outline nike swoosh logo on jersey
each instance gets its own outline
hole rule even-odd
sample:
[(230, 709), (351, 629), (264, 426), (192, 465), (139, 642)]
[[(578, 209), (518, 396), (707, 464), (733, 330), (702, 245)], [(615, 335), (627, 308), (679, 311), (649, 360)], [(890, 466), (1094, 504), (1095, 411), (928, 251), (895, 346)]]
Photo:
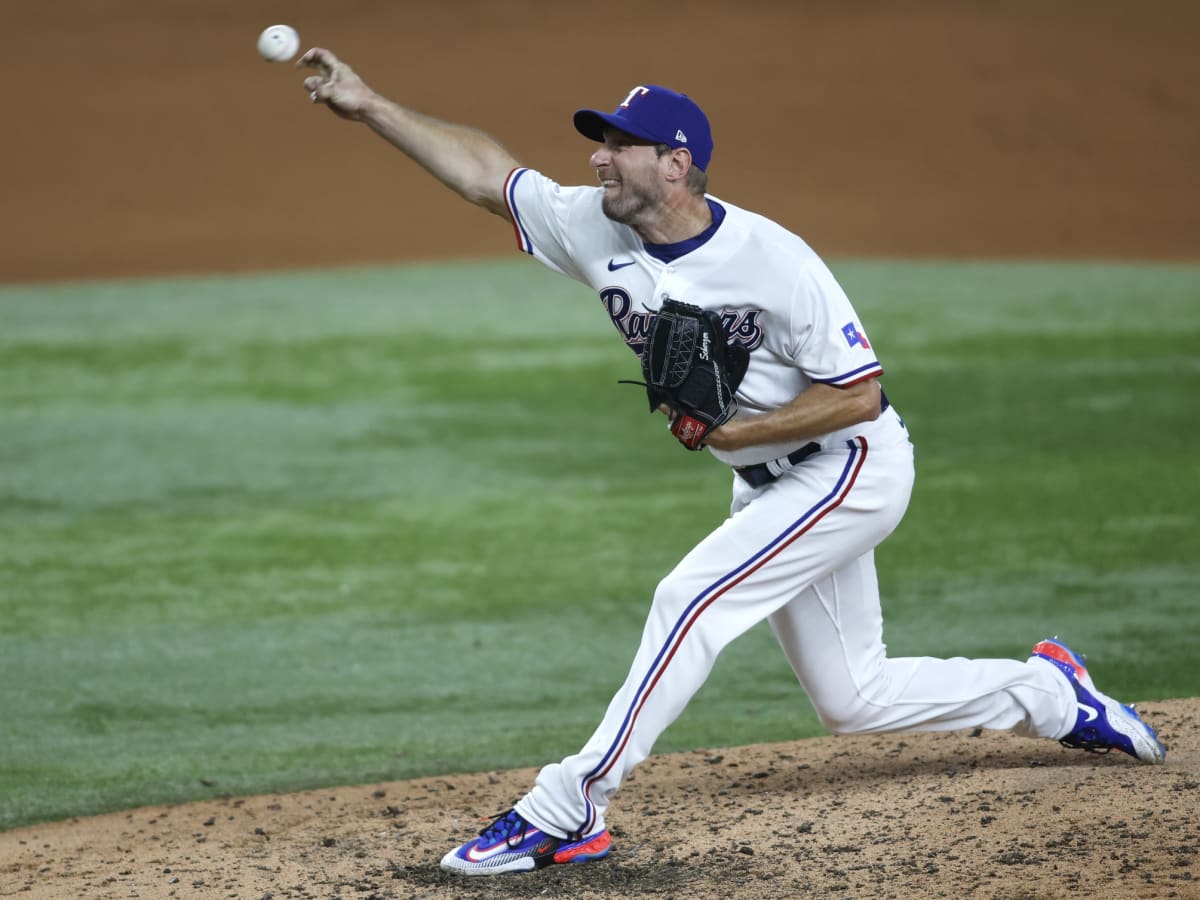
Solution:
[(1081, 703), (1077, 703), (1077, 707), (1086, 715), (1086, 722), (1090, 722), (1096, 719), (1098, 715), (1098, 711), (1092, 707)]
[(608, 269), (610, 272), (619, 270), (628, 266), (634, 265), (635, 261), (630, 261), (618, 263), (613, 258), (608, 263)]
[[(498, 842), (487, 848), (480, 848), (479, 842), (467, 848), (465, 855), (468, 861), (479, 862), (504, 852), (513, 851), (506, 838), (500, 838)], [(536, 829), (529, 829), (525, 836), (525, 840), (539, 833)]]

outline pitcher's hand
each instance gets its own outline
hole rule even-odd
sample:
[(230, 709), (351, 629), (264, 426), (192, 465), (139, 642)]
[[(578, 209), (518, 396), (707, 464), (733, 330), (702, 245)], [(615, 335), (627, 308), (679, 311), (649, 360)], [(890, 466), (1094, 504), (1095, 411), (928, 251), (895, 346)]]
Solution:
[(359, 120), (374, 93), (351, 68), (326, 49), (317, 47), (307, 51), (296, 63), (297, 68), (313, 68), (319, 73), (305, 78), (304, 85), (313, 103), (323, 103), (340, 117), (352, 120)]

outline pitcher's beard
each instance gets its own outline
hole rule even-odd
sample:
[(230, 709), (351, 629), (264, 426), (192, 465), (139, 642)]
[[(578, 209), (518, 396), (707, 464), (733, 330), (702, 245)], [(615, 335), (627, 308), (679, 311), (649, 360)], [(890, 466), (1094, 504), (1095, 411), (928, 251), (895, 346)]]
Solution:
[(657, 195), (652, 191), (622, 182), (622, 186), (616, 194), (606, 190), (602, 197), (602, 210), (607, 217), (616, 222), (632, 226), (638, 224), (649, 210), (655, 209), (662, 200), (661, 193)]

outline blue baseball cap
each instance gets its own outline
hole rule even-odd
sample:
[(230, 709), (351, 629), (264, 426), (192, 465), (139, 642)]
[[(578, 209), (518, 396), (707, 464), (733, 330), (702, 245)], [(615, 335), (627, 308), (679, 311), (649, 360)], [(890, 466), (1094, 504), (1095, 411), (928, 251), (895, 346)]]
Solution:
[(703, 171), (707, 169), (713, 150), (713, 143), (709, 121), (699, 106), (688, 96), (657, 85), (639, 85), (631, 90), (612, 114), (590, 109), (580, 109), (574, 113), (574, 127), (586, 137), (597, 142), (604, 142), (603, 130), (607, 125), (641, 139), (666, 144), (674, 148), (687, 148), (691, 153), (693, 164)]

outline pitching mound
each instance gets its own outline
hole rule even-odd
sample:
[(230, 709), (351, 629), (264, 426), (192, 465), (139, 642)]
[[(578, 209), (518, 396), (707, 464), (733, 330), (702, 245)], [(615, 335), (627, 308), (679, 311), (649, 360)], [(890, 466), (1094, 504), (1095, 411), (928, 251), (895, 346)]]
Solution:
[(794, 898), (800, 896), (1029, 898), (1106, 896), (1200, 898), (1200, 739), (1197, 734), (1200, 699), (1147, 703), (1142, 711), (1171, 749), (1165, 767), (1146, 767), (1116, 754), (1100, 757), (1038, 741), (991, 733), (843, 737), (658, 756), (647, 761), (624, 786), (610, 815), (615, 851), (603, 862), (498, 878), (469, 879), (440, 872), (441, 855), (522, 794), (534, 777), (531, 769), (151, 808), (0, 833), (0, 894), (52, 898), (155, 898), (648, 897)]

